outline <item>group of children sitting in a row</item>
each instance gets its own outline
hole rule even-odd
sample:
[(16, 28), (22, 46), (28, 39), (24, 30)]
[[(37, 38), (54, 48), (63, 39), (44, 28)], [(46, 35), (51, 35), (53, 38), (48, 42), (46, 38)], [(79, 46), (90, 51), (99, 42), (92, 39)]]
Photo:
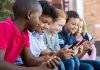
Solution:
[(96, 47), (95, 49), (93, 38), (87, 33), (86, 28), (86, 23), (81, 19), (76, 11), (67, 11), (66, 14), (63, 10), (57, 9), (52, 6), (46, 1), (26, 0), (16, 0), (13, 6), (14, 19), (9, 19), (0, 22), (0, 66), (0, 70), (53, 70), (51, 69), (56, 70), (100, 70), (100, 61), (96, 61)]

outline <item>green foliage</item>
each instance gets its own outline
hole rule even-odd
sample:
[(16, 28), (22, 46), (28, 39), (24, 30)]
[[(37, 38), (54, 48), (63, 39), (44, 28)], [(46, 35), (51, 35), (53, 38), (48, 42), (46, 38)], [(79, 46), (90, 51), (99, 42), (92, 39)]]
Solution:
[(13, 15), (12, 14), (12, 4), (13, 4), (15, 0), (0, 0), (0, 20), (3, 20), (10, 17), (11, 19)]

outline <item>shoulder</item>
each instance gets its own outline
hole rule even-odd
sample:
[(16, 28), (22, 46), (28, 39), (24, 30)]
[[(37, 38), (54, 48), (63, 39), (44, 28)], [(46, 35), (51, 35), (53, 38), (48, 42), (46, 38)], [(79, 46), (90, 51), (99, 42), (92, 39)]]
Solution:
[(11, 22), (8, 22), (11, 20), (7, 20), (5, 21), (1, 21), (0, 24), (0, 32), (8, 32), (6, 33), (10, 32), (11, 29), (12, 31), (12, 26)]
[(11, 26), (10, 22), (5, 21), (1, 21), (0, 24), (0, 28), (7, 28)]
[(92, 38), (92, 36), (88, 33), (84, 33), (83, 36), (83, 38), (87, 40), (91, 40)]
[(27, 29), (24, 29), (21, 34), (23, 38), (24, 39), (30, 40), (29, 39), (29, 34)]
[(63, 32), (62, 31), (58, 33), (58, 37), (61, 38), (65, 37), (64, 36)]

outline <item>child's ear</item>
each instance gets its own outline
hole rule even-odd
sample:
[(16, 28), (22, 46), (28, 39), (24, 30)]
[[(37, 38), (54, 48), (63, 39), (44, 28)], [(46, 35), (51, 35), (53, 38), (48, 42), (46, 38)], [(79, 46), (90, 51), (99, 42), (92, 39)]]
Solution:
[(31, 19), (32, 15), (32, 11), (30, 9), (27, 13), (27, 19)]

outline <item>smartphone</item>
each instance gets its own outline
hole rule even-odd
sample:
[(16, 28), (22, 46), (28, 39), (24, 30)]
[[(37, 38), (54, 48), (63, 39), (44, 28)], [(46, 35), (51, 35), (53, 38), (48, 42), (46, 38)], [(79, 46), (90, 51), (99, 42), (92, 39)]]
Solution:
[(79, 41), (75, 42), (71, 47), (68, 48), (71, 49), (76, 46), (78, 45)]
[(78, 48), (82, 43), (86, 41), (86, 40), (83, 39), (82, 41), (78, 41), (69, 48), (70, 49), (74, 48), (72, 47), (77, 47)]

